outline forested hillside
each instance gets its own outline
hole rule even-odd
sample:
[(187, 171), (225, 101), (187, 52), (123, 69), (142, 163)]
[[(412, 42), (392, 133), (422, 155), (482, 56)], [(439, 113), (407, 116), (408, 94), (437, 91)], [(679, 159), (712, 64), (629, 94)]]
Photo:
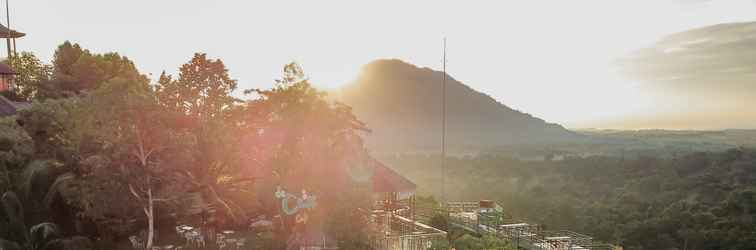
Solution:
[[(649, 158), (627, 159), (607, 157), (573, 158), (562, 161), (525, 162), (497, 156), (484, 156), (473, 158), (448, 158), (445, 178), (446, 194), (449, 200), (493, 199), (498, 201), (515, 217), (542, 224), (549, 229), (568, 229), (586, 233), (605, 241), (621, 245), (628, 249), (756, 249), (756, 151), (749, 149), (733, 149), (719, 153), (695, 153), (671, 159)], [(390, 156), (388, 161), (400, 172), (418, 183), (426, 194), (441, 195), (439, 158), (419, 155)]]
[[(373, 133), (366, 138), (368, 146), (375, 150), (399, 152), (439, 148), (442, 122), (442, 84), (443, 72), (434, 71), (428, 68), (421, 68), (399, 60), (376, 60), (364, 66), (360, 75), (352, 84), (346, 86), (335, 94), (342, 101), (353, 108), (355, 114), (369, 125)], [(556, 124), (550, 123), (526, 113), (512, 109), (483, 93), (477, 91), (447, 75), (446, 111), (447, 127), (447, 146), (457, 149), (473, 150), (495, 146), (518, 144), (547, 143), (570, 141), (580, 136)]]

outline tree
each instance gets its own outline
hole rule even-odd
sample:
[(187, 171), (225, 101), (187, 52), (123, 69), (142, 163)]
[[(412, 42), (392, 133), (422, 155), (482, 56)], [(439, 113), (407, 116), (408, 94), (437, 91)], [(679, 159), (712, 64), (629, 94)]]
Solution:
[(79, 44), (71, 44), (68, 40), (56, 49), (53, 61), (53, 78), (50, 84), (57, 91), (53, 97), (62, 97), (76, 95), (86, 91), (90, 91), (96, 89), (102, 84), (116, 78), (125, 79), (136, 84), (143, 85), (149, 82), (146, 76), (140, 74), (131, 60), (116, 53), (94, 54), (87, 50), (82, 48)]
[(238, 221), (240, 217), (236, 211), (241, 210), (233, 198), (244, 194), (248, 195), (251, 188), (251, 180), (242, 170), (242, 162), (239, 144), (242, 132), (240, 124), (240, 107), (236, 105), (240, 102), (231, 95), (236, 88), (238, 83), (230, 77), (224, 63), (220, 60), (208, 59), (206, 54), (196, 53), (190, 61), (179, 68), (180, 73), (177, 80), (163, 72), (159, 78), (155, 87), (158, 103), (167, 110), (179, 115), (183, 123), (182, 128), (192, 135), (195, 140), (191, 147), (195, 154), (201, 155), (185, 172), (195, 189), (204, 190), (210, 201), (220, 206), (233, 219)]
[(53, 223), (47, 222), (40, 223), (28, 228), (24, 219), (24, 206), (14, 192), (8, 191), (3, 194), (0, 200), (0, 226), (2, 226), (2, 230), (0, 230), (0, 249), (14, 249), (43, 250), (66, 249), (92, 249), (92, 244), (90, 240), (79, 236), (66, 239), (61, 237), (62, 235), (57, 225)]
[(454, 242), (453, 246), (457, 249), (461, 250), (474, 249), (497, 250), (505, 250), (516, 249), (508, 244), (509, 243), (492, 235), (485, 235), (479, 238), (468, 235), (465, 235), (455, 242)]
[(33, 141), (35, 150), (35, 157), (42, 159), (53, 159), (59, 161), (72, 169), (75, 168), (82, 150), (86, 151), (91, 145), (87, 143), (87, 134), (89, 130), (94, 128), (83, 128), (90, 116), (86, 111), (80, 111), (82, 107), (80, 99), (74, 98), (67, 98), (65, 99), (48, 99), (38, 102), (34, 102), (30, 108), (20, 111), (19, 115), (19, 119), (23, 124), (23, 128)]
[[(156, 215), (155, 207), (157, 202), (176, 203), (187, 186), (181, 173), (185, 157), (189, 157), (182, 144), (186, 139), (182, 133), (172, 131), (171, 127), (172, 119), (157, 102), (157, 98), (147, 85), (120, 78), (116, 78), (104, 84), (90, 95), (87, 101), (93, 123), (97, 128), (92, 135), (101, 147), (98, 152), (85, 158), (99, 157), (90, 173), (100, 173), (91, 175), (90, 178), (114, 181), (130, 194), (130, 200), (120, 202), (137, 204), (147, 220), (148, 228), (147, 249), (153, 246)], [(107, 204), (99, 204), (104, 195), (110, 195), (109, 192), (94, 192), (95, 197), (85, 200), (84, 204), (92, 211), (87, 215), (96, 217), (105, 213), (108, 209)], [(84, 183), (94, 190), (101, 190), (103, 182), (91, 181)]]
[[(327, 100), (324, 93), (312, 87), (298, 64), (291, 63), (284, 66), (284, 73), (272, 90), (250, 90), (261, 97), (247, 103), (248, 116), (244, 119), (249, 130), (247, 139), (252, 141), (246, 149), (251, 159), (268, 173), (272, 173), (274, 181), (263, 188), (262, 192), (273, 192), (278, 185), (290, 190), (306, 190), (318, 196), (318, 206), (310, 216), (313, 227), (328, 225), (339, 225), (345, 217), (350, 219), (348, 224), (337, 226), (326, 226), (327, 230), (345, 246), (356, 247), (361, 231), (354, 228), (366, 228), (366, 221), (361, 219), (359, 211), (369, 211), (369, 202), (363, 202), (355, 197), (370, 198), (369, 189), (360, 189), (361, 182), (368, 180), (356, 174), (364, 165), (367, 155), (360, 136), (361, 132), (368, 131), (365, 125), (352, 114), (350, 108), (342, 104)], [(356, 202), (343, 202), (350, 199)]]
[[(247, 92), (256, 92), (261, 98), (248, 104), (264, 112), (263, 114), (255, 113), (250, 122), (260, 124), (256, 127), (258, 133), (267, 136), (279, 137), (276, 143), (279, 150), (273, 154), (274, 161), (279, 161), (273, 170), (284, 179), (292, 178), (288, 181), (300, 183), (304, 180), (316, 178), (302, 178), (311, 174), (316, 170), (321, 171), (332, 171), (341, 169), (327, 169), (331, 167), (339, 168), (343, 167), (340, 161), (344, 159), (344, 153), (360, 153), (363, 147), (359, 133), (369, 131), (366, 126), (353, 115), (349, 107), (337, 102), (331, 102), (326, 99), (326, 93), (319, 91), (311, 86), (299, 65), (292, 63), (285, 66), (283, 77), (276, 82), (276, 86), (270, 90), (252, 90)], [(346, 152), (350, 149), (355, 152)]]
[[(27, 112), (42, 111), (48, 111), (52, 109), (40, 109), (41, 103), (35, 103), (33, 108), (22, 111), (20, 118), (28, 118), (19, 122), (14, 117), (0, 118), (0, 191), (5, 193), (3, 200), (5, 211), (0, 211), (0, 222), (0, 238), (4, 238), (35, 249), (42, 248), (42, 241), (29, 238), (35, 234), (35, 228), (51, 228), (40, 226), (52, 223), (43, 223), (31, 228), (31, 232), (27, 232), (26, 224), (54, 221), (54, 215), (62, 211), (53, 210), (51, 206), (52, 197), (59, 194), (69, 198), (76, 193), (67, 185), (72, 178), (72, 173), (58, 161), (46, 154), (41, 154), (35, 149), (44, 148), (41, 143), (37, 144), (34, 137), (28, 135), (25, 127), (21, 127), (19, 123), (26, 125), (34, 125), (57, 123), (60, 117), (48, 119), (44, 122), (40, 122), (40, 117), (58, 113), (54, 112), (50, 113), (44, 112), (32, 115)], [(70, 138), (62, 131), (58, 130), (53, 137), (45, 137), (50, 143), (52, 138), (62, 139), (60, 143), (61, 148), (68, 144), (66, 138)], [(45, 102), (56, 107), (61, 102)], [(50, 131), (55, 131), (55, 126), (50, 126)], [(32, 239), (28, 243), (33, 245), (26, 245), (28, 239)], [(42, 137), (40, 132), (34, 135)], [(30, 126), (27, 128), (38, 128), (35, 126)], [(54, 226), (57, 232), (58, 226)]]
[(32, 139), (17, 122), (13, 117), (0, 117), (0, 192), (7, 191), (11, 185), (8, 171), (21, 169), (31, 158), (34, 153), (34, 145)]
[(31, 52), (22, 52), (17, 56), (12, 57), (7, 63), (17, 74), (14, 79), (14, 82), (16, 86), (15, 97), (15, 101), (30, 101), (46, 94), (46, 90), (44, 84), (50, 81), (53, 69), (51, 65), (44, 64)]
[(223, 62), (219, 59), (216, 60), (208, 59), (206, 54), (202, 53), (196, 53), (191, 60), (191, 61), (181, 66), (178, 79), (174, 80), (163, 72), (159, 78), (157, 87), (158, 99), (162, 105), (190, 115), (194, 118), (203, 121), (207, 121), (213, 118), (218, 118), (231, 108), (231, 106), (238, 101), (230, 95), (237, 88), (237, 81), (230, 78), (228, 71)]

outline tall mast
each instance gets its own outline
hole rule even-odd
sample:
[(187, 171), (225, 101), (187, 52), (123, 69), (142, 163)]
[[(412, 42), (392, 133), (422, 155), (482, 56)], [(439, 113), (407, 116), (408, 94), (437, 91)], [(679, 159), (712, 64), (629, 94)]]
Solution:
[(11, 29), (9, 13), (9, 0), (6, 0), (6, 11), (7, 37), (6, 42), (7, 40), (7, 56), (8, 60), (10, 60), (12, 55), (11, 54), (12, 49), (11, 48)]
[(441, 201), (446, 203), (445, 192), (445, 168), (446, 146), (445, 142), (446, 132), (446, 36), (443, 39), (443, 70), (442, 93), (442, 141), (441, 164)]

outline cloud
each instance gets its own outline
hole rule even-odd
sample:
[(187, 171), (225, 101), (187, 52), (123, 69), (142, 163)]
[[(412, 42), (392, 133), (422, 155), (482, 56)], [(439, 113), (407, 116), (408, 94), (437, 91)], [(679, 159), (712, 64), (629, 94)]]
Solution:
[(618, 61), (625, 74), (631, 78), (652, 86), (687, 93), (694, 93), (702, 91), (726, 95), (736, 93), (740, 94), (744, 91), (756, 92), (756, 22), (750, 23), (735, 23), (715, 25), (674, 34), (666, 37), (650, 47), (642, 49)]
[[(756, 105), (756, 22), (721, 24), (695, 29), (666, 36), (651, 46), (634, 52), (618, 61), (623, 74), (640, 83), (645, 93), (652, 95), (654, 106), (653, 110), (647, 110), (645, 117), (637, 117), (635, 126), (645, 127), (652, 123), (662, 127), (679, 128), (756, 128), (756, 113), (753, 109)], [(629, 127), (632, 122), (629, 118), (625, 122)]]

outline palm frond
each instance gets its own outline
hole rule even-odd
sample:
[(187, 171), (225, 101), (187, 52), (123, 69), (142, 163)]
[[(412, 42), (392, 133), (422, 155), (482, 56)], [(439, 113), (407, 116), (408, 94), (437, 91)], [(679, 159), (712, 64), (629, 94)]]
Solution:
[(69, 172), (61, 175), (57, 176), (54, 182), (50, 185), (46, 194), (43, 200), (43, 204), (48, 208), (52, 206), (55, 196), (59, 193), (65, 200), (72, 199), (76, 196), (76, 192), (75, 188), (73, 184), (73, 180), (75, 179), (75, 175)]
[(53, 181), (54, 176), (53, 166), (48, 161), (36, 160), (28, 164), (24, 169), (19, 178), (17, 185), (24, 201), (41, 201)]
[(39, 249), (43, 249), (41, 247), (46, 245), (49, 242), (60, 237), (60, 231), (57, 225), (49, 222), (44, 222), (46, 223), (41, 223), (34, 226), (30, 229), (30, 245), (33, 250)]
[(26, 228), (25, 224), (24, 215), (24, 210), (21, 202), (16, 194), (12, 190), (4, 193), (1, 199), (2, 205), (3, 210), (9, 224), (8, 227), (8, 233), (9, 239), (24, 243), (27, 242)]

